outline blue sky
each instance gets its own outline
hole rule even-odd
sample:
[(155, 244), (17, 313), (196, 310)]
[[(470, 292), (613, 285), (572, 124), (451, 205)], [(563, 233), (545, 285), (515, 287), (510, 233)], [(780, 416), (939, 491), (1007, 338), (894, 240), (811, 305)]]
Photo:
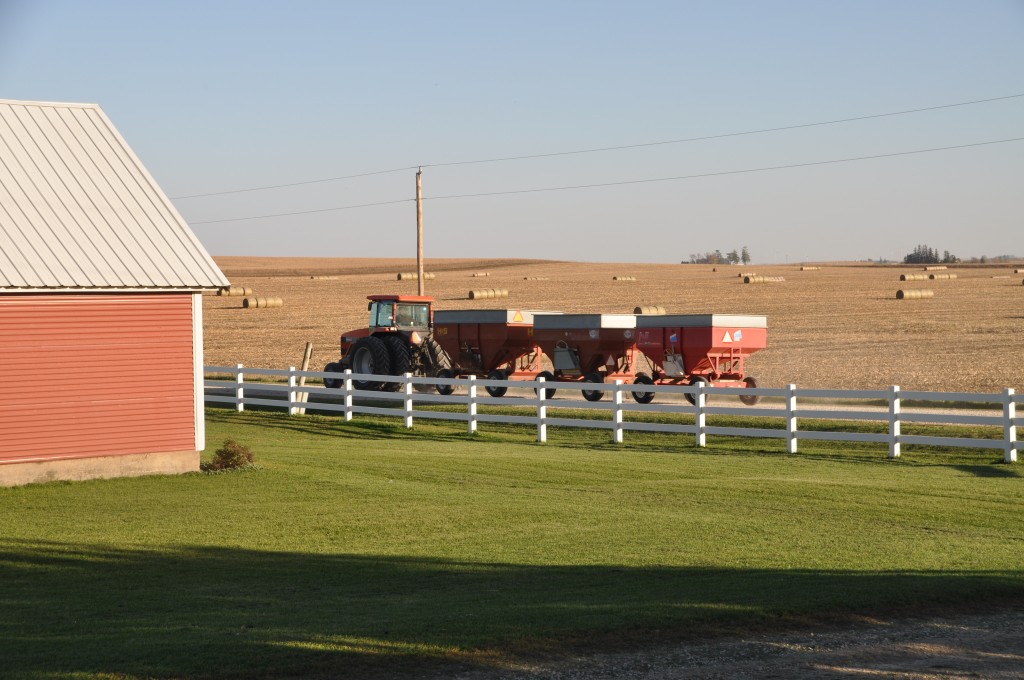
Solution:
[[(871, 115), (1024, 93), (1024, 2), (1019, 0), (840, 2), (455, 2), (419, 3), (0, 0), (0, 98), (100, 103), (169, 196), (176, 197), (424, 165), (426, 257), (535, 257), (578, 260), (676, 262), (694, 253), (748, 246), (755, 262), (899, 258), (921, 242), (964, 257), (1024, 252), (1024, 141), (866, 161), (599, 188), (454, 199), (438, 197), (695, 175), (848, 158), (1024, 137), (1024, 97), (887, 118), (696, 142), (504, 162), (428, 167), (433, 164), (656, 142)], [(175, 203), (212, 254), (220, 255), (415, 256), (414, 170), (405, 170), (353, 179), (201, 198), (175, 198)], [(224, 222), (212, 221), (391, 201), (391, 205)]]

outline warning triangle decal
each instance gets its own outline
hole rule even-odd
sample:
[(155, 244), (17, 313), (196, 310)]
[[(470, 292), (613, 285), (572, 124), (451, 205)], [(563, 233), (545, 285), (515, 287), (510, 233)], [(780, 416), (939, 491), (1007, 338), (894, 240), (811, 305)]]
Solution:
[(524, 320), (522, 315), (521, 312), (517, 311), (514, 313), (513, 320), (515, 322), (521, 322)]
[(728, 331), (726, 331), (722, 341), (724, 343), (731, 343), (732, 339)]

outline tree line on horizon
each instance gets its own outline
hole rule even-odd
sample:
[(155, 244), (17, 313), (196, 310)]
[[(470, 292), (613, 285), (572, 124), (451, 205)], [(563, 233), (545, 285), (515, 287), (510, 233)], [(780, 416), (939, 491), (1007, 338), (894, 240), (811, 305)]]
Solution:
[(743, 245), (741, 251), (733, 250), (725, 254), (718, 250), (701, 254), (691, 254), (688, 261), (684, 260), (681, 264), (737, 264), (741, 263), (745, 265), (750, 263), (751, 259), (748, 248)]

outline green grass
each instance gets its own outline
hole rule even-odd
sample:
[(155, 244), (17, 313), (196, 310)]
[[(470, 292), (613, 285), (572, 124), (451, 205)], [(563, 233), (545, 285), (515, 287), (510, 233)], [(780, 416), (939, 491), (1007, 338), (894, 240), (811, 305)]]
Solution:
[(998, 464), (1000, 452), (912, 449), (899, 461), (886, 460), (884, 446), (801, 442), (801, 454), (786, 456), (781, 441), (709, 438), (709, 448), (695, 449), (690, 436), (626, 433), (626, 445), (609, 444), (610, 432), (550, 429), (548, 445), (534, 444), (531, 429), (481, 424), (481, 435), (465, 435), (462, 424), (419, 421), (411, 432), (394, 419), (320, 417), (210, 409), (207, 458), (228, 437), (254, 449), (260, 469), (240, 472), (37, 485), (0, 491), (0, 676), (20, 678), (153, 677), (329, 677), (390, 674), (436, 662), (496, 664), (511, 653), (593, 641), (635, 644), (650, 638), (779, 625), (794, 620), (1024, 597), (1024, 527), (1019, 519), (1024, 483), (1016, 466)]

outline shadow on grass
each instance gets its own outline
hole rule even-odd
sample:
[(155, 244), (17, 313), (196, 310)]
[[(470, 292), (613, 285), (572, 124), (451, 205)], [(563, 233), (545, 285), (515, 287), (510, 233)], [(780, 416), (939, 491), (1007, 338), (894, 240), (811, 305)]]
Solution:
[(514, 651), (532, 648), (522, 641), (611, 641), (637, 645), (658, 636), (699, 635), (710, 630), (779, 624), (798, 617), (885, 611), (1024, 595), (1022, 572), (913, 572), (907, 573), (652, 567), (550, 566), (459, 562), (391, 556), (329, 555), (265, 552), (216, 546), (137, 551), (96, 545), (0, 541), (0, 651), (5, 677), (49, 677), (76, 674), (112, 674), (118, 677), (382, 677), (437, 667), (499, 665)]

